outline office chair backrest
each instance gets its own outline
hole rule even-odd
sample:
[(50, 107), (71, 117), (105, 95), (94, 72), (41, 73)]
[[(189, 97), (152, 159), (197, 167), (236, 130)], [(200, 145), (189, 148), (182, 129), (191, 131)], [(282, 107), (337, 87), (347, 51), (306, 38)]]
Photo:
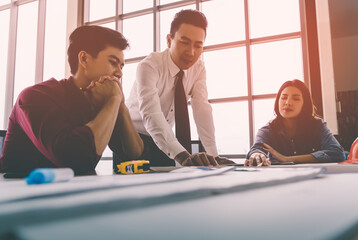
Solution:
[(0, 130), (0, 157), (2, 154), (3, 146), (6, 134), (6, 130)]

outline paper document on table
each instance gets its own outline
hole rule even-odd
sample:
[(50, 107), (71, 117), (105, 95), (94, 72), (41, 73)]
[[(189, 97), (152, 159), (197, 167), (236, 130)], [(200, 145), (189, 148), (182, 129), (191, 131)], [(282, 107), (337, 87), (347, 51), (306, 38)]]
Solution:
[(222, 174), (228, 171), (232, 171), (236, 168), (232, 166), (231, 167), (215, 168), (203, 168), (199, 171), (194, 171), (182, 173), (166, 173), (146, 174), (124, 175), (98, 176), (87, 176), (77, 177), (68, 182), (33, 185), (27, 185), (25, 181), (0, 181), (0, 187), (2, 194), (0, 194), (0, 204), (11, 201), (15, 201), (38, 198), (57, 196), (68, 194), (75, 194), (90, 191), (102, 190), (114, 188), (121, 188), (142, 185), (153, 184), (176, 181), (181, 181), (194, 178), (199, 178)]

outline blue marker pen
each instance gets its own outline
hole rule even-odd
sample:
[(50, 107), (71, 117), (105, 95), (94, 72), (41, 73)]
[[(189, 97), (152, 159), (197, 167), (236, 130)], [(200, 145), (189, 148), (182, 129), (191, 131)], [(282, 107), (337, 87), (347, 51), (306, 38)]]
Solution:
[(72, 169), (70, 168), (37, 168), (30, 172), (29, 176), (25, 179), (28, 185), (37, 184), (68, 181), (74, 177), (74, 173)]

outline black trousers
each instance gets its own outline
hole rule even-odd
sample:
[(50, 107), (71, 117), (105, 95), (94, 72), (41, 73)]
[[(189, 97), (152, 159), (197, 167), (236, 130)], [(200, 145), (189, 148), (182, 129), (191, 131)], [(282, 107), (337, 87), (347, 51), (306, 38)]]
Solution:
[[(166, 154), (159, 149), (150, 136), (139, 134), (143, 141), (144, 145), (144, 150), (142, 155), (139, 160), (149, 160), (150, 162), (150, 166), (175, 166), (175, 161), (167, 156)], [(116, 172), (117, 168), (117, 164), (119, 164), (123, 162), (133, 160), (133, 159), (128, 158), (123, 152), (119, 152), (117, 153), (113, 153), (113, 168)]]

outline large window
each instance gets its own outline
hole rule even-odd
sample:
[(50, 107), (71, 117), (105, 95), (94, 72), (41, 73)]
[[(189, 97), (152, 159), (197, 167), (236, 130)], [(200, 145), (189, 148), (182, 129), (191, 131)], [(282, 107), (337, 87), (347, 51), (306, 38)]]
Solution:
[[(243, 157), (253, 142), (257, 130), (273, 117), (273, 105), (275, 94), (284, 81), (297, 78), (308, 82), (307, 52), (304, 11), (305, 0), (154, 0), (77, 0), (83, 8), (79, 13), (84, 24), (105, 26), (122, 32), (129, 40), (131, 48), (125, 51), (126, 64), (122, 81), (124, 93), (128, 96), (134, 81), (137, 64), (152, 51), (163, 51), (166, 47), (166, 36), (170, 29), (170, 23), (175, 13), (183, 9), (198, 9), (207, 16), (209, 23), (203, 56), (207, 71), (207, 84), (215, 122), (218, 149), (221, 155)], [(13, 104), (22, 89), (35, 83), (54, 77), (58, 79), (65, 77), (66, 49), (67, 0), (0, 0), (0, 129), (6, 129), (8, 118)], [(199, 140), (191, 114), (192, 140)], [(111, 153), (107, 150), (103, 156), (110, 157)]]
[(44, 53), (44, 58), (43, 81), (47, 80), (53, 77), (57, 79), (61, 79), (65, 77), (65, 65), (67, 60), (66, 53), (66, 30), (67, 8), (67, 1), (63, 0), (60, 1), (56, 0), (46, 0), (46, 11), (45, 30)]
[(16, 100), (19, 93), (25, 88), (53, 77), (57, 79), (65, 78), (66, 48), (67, 1), (68, 0), (0, 0), (0, 31), (1, 35), (0, 42), (0, 129), (6, 129), (10, 113), (13, 105)]
[(1, 34), (0, 41), (0, 128), (3, 128), (4, 124), (4, 117), (2, 117), (4, 113), (5, 108), (5, 104), (6, 82), (6, 77), (7, 57), (9, 33), (10, 9), (5, 9), (7, 10), (0, 11), (0, 30)]
[[(248, 151), (254, 140), (256, 131), (274, 117), (273, 108), (275, 94), (282, 83), (287, 80), (298, 79), (305, 81), (306, 74), (304, 52), (306, 48), (303, 38), (304, 34), (303, 0), (187, 0), (183, 1), (165, 0), (150, 1), (114, 0), (108, 1), (84, 0), (84, 24), (93, 24), (97, 25), (112, 24), (128, 38), (131, 44), (132, 48), (124, 53), (127, 63), (124, 69), (123, 85), (124, 91), (127, 97), (135, 79), (135, 70), (138, 62), (151, 52), (164, 50), (166, 46), (166, 36), (169, 32), (171, 22), (175, 13), (183, 9), (196, 9), (202, 11), (207, 17), (209, 22), (204, 50), (202, 57), (207, 69), (207, 83), (210, 101), (212, 105), (216, 131), (216, 137), (219, 153), (223, 155), (235, 157), (243, 157)], [(191, 114), (191, 122), (192, 140), (198, 140), (198, 134)]]
[(36, 53), (36, 47), (38, 19), (33, 17), (38, 15), (38, 2), (34, 1), (27, 4), (21, 5), (18, 8), (18, 20), (16, 46), (15, 71), (14, 92), (14, 96), (13, 101), (15, 102), (18, 95), (24, 88), (34, 84), (35, 82)]

